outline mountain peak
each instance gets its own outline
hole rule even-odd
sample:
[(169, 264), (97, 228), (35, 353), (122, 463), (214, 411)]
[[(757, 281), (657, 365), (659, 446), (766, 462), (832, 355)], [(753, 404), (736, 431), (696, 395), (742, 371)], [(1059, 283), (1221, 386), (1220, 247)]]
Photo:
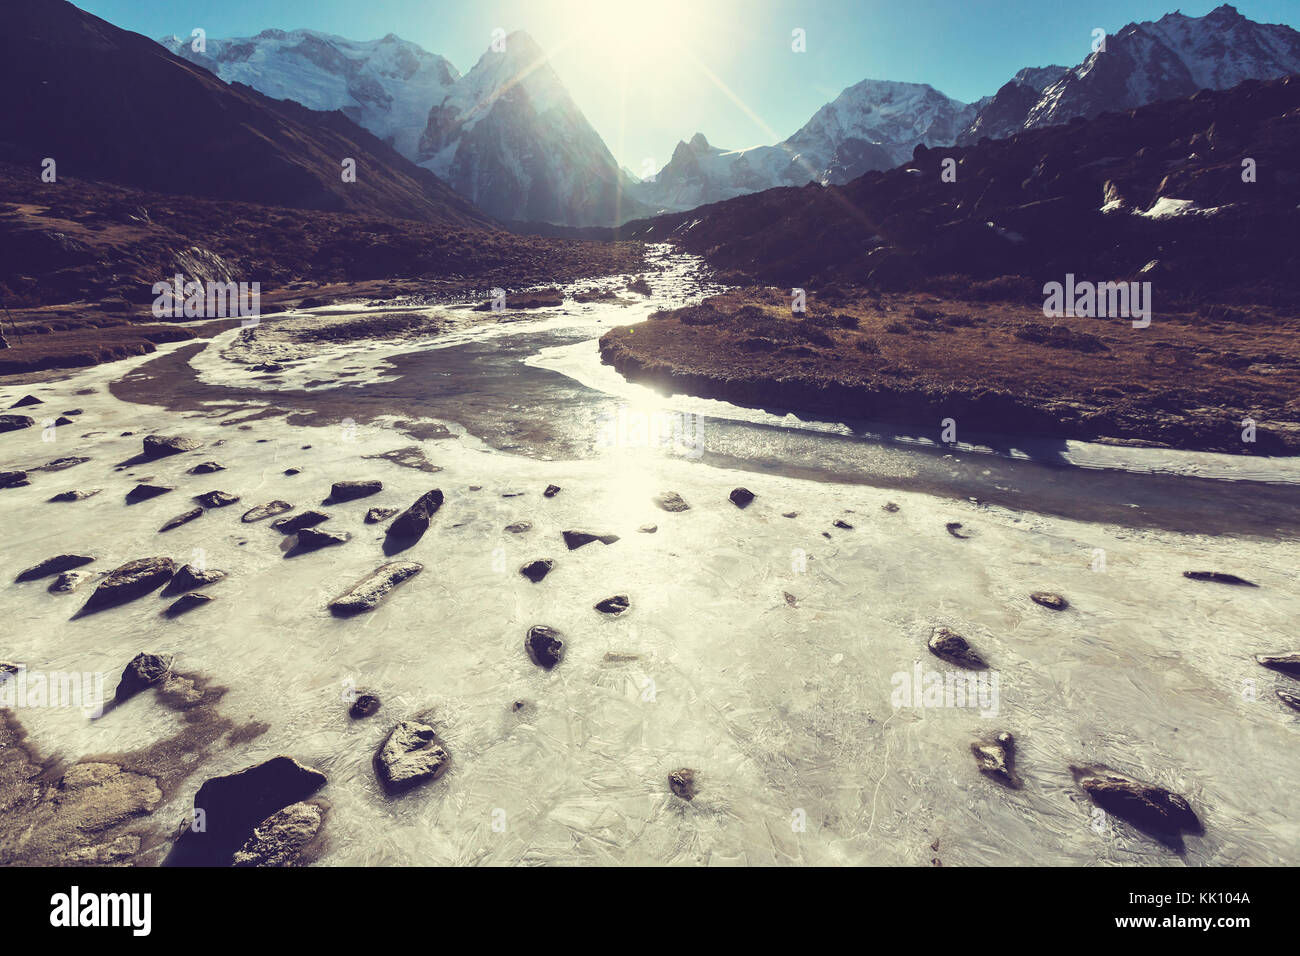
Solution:
[(697, 132), (689, 141), (690, 148), (698, 152), (710, 149), (710, 144), (702, 132)]

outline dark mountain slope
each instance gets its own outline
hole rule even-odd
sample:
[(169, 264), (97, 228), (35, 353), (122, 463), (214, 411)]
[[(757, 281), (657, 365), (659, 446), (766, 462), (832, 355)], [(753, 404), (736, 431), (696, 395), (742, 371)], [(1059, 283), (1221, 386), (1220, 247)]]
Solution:
[[(1024, 133), (970, 147), (918, 148), (913, 162), (889, 171), (869, 173), (844, 186), (777, 189), (627, 225), (621, 235), (652, 240), (671, 237), (686, 249), (705, 255), (713, 266), (761, 281), (814, 287), (833, 283), (866, 284), (881, 288), (926, 288), (945, 275), (977, 280), (1009, 275), (1060, 281), (1067, 272), (1103, 279), (1137, 277), (1154, 280), (1164, 294), (1226, 296), (1242, 293), (1294, 302), (1300, 285), (1300, 174), (1293, 159), (1300, 149), (1300, 75), (1267, 82), (1248, 81), (1229, 91), (1203, 91), (1192, 97)], [(956, 182), (943, 181), (943, 160), (956, 161)], [(1243, 161), (1254, 161), (1255, 182), (1243, 182)]]
[[(434, 222), (487, 226), (491, 221), (440, 181), (340, 114), (315, 112), (290, 101), (273, 101), (246, 86), (229, 86), (204, 69), (175, 56), (148, 38), (124, 31), (61, 0), (6, 0), (0, 37), (0, 88), (5, 90), (4, 122), (0, 126), (0, 159), (31, 164), (35, 181), (43, 158), (54, 158), (59, 174), (115, 182), (156, 191), (320, 210), (364, 212)], [(356, 160), (356, 182), (342, 182), (343, 159)]]

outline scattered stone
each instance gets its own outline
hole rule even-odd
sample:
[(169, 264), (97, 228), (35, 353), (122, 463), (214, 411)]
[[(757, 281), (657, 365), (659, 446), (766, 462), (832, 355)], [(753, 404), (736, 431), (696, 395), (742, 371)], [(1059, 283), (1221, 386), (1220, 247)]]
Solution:
[(502, 493), (501, 497), (505, 498), (509, 498), (518, 497), (524, 496), (525, 492), (521, 491), (511, 491), (511, 492)]
[(201, 442), (186, 437), (174, 436), (148, 435), (143, 438), (143, 456), (147, 459), (152, 460), (176, 454), (195, 450), (201, 447)]
[(379, 523), (397, 514), (398, 508), (375, 507), (368, 510), (364, 520), (368, 523), (372, 524)]
[(323, 812), (320, 806), (306, 802), (299, 802), (286, 807), (264, 820), (254, 829), (253, 834), (233, 856), (232, 865), (236, 867), (291, 867), (303, 863), (318, 840), (323, 824)]
[(390, 794), (403, 792), (419, 784), (436, 780), (447, 771), (451, 759), (432, 727), (414, 720), (406, 720), (397, 725), (376, 754), (374, 760), (375, 771), (386, 792)]
[(30, 394), (28, 394), (12, 404), (10, 408), (24, 407), (39, 404), (43, 404), (42, 400)]
[(928, 643), (929, 650), (937, 656), (961, 667), (978, 670), (988, 666), (981, 656), (969, 645), (965, 638), (946, 627), (936, 627)]
[(31, 417), (19, 415), (7, 415), (0, 415), (0, 433), (17, 430), (33, 426), (36, 422)]
[(128, 562), (109, 573), (100, 583), (80, 612), (79, 616), (113, 607), (149, 593), (161, 587), (168, 582), (175, 572), (174, 562), (169, 557), (149, 557)]
[(1252, 582), (1232, 574), (1212, 571), (1184, 571), (1183, 576), (1189, 579), (1201, 581), (1207, 581), (1229, 585), (1249, 587), (1259, 587)]
[(27, 473), (23, 471), (14, 471), (10, 472), (0, 472), (0, 488), (12, 488), (26, 486), (30, 484)]
[(264, 520), (284, 513), (292, 509), (293, 505), (281, 500), (274, 500), (267, 503), (254, 507), (243, 514), (241, 520), (246, 523), (251, 523)]
[(783, 597), (788, 606), (797, 606), (797, 598), (789, 592), (783, 591)]
[(165, 609), (164, 614), (169, 618), (173, 618), (213, 600), (212, 596), (202, 592), (189, 592), (180, 597)]
[(659, 494), (652, 499), (655, 505), (667, 512), (682, 512), (689, 509), (689, 505), (679, 493), (672, 491)]
[(372, 610), (398, 585), (422, 571), (423, 565), (413, 562), (392, 562), (379, 567), (372, 573), (356, 583), (343, 594), (330, 603), (329, 608), (335, 616), (347, 616)]
[(271, 523), (271, 527), (285, 535), (295, 534), (306, 528), (315, 526), (329, 519), (329, 514), (316, 510), (308, 510), (289, 517), (277, 519)]
[(286, 558), (321, 549), (325, 547), (343, 544), (350, 540), (351, 534), (347, 532), (337, 533), (332, 533), (309, 527), (298, 532), (294, 547), (286, 553)]
[(888, 502), (882, 505), (882, 510), (888, 513), (896, 513), (900, 510), (898, 505), (893, 502)]
[(644, 524), (638, 528), (638, 532), (652, 534), (657, 532), (657, 525), (652, 523)]
[(301, 473), (301, 469), (294, 467), (290, 467), (292, 468), (285, 469), (283, 473), (286, 476), (293, 476), (297, 475)]
[(729, 496), (730, 500), (739, 508), (746, 508), (756, 497), (754, 493), (743, 487), (738, 487), (733, 489)]
[(525, 644), (526, 650), (535, 664), (549, 670), (558, 664), (564, 657), (564, 646), (561, 633), (547, 626), (532, 626), (527, 633)]
[(1300, 712), (1300, 696), (1278, 689), (1276, 692), (1278, 697), (1283, 703)]
[(214, 490), (207, 493), (194, 497), (194, 500), (198, 502), (205, 508), (216, 508), (225, 507), (234, 504), (240, 500), (239, 496), (234, 495), (218, 490)]
[(1031, 600), (1040, 605), (1056, 611), (1061, 611), (1069, 607), (1069, 602), (1061, 595), (1050, 592), (1035, 592), (1030, 595)]
[(1181, 847), (1181, 831), (1200, 833), (1204, 830), (1186, 798), (1158, 786), (1136, 780), (1102, 765), (1080, 766), (1071, 765), (1070, 769), (1076, 781), (1098, 806), (1169, 844)]
[(561, 533), (569, 550), (574, 550), (595, 541), (599, 541), (605, 545), (609, 545), (620, 540), (619, 536), (611, 534), (600, 534), (583, 531), (569, 530)]
[(980, 771), (1012, 789), (1020, 789), (1024, 783), (1015, 771), (1015, 740), (1012, 734), (1003, 732), (990, 739), (980, 740), (971, 743), (971, 749)]
[(74, 423), (73, 419), (64, 416), (60, 416), (53, 421), (55, 426), (69, 425)]
[(281, 755), (230, 775), (212, 778), (203, 783), (194, 797), (194, 819), (202, 818), (205, 822), (204, 830), (189, 826), (178, 841), (168, 862), (193, 865), (224, 865), (233, 861), (233, 855), (255, 838), (255, 829), (285, 807), (300, 803), (316, 793), (328, 780), (324, 774), (287, 756)]
[(602, 600), (593, 606), (597, 611), (607, 614), (620, 614), (628, 609), (630, 605), (629, 598), (625, 595), (617, 595)]
[(531, 562), (520, 568), (520, 573), (534, 583), (538, 583), (550, 573), (554, 566), (554, 561), (551, 559), (539, 559)]
[(159, 533), (166, 532), (195, 519), (201, 516), (205, 511), (200, 507), (182, 513), (170, 519), (159, 529)]
[(845, 530), (851, 530), (855, 529), (853, 525), (841, 519), (837, 519), (833, 522), (833, 526)]
[(428, 528), (431, 518), (443, 504), (444, 496), (440, 489), (434, 489), (425, 493), (389, 525), (386, 535), (384, 549), (387, 554), (392, 554), (410, 547), (419, 541)]
[(514, 523), (506, 526), (504, 530), (509, 533), (520, 534), (531, 530), (532, 526), (531, 522), (524, 521), (522, 522)]
[(694, 770), (687, 768), (680, 768), (670, 773), (668, 777), (668, 783), (671, 791), (680, 798), (686, 801), (692, 801), (698, 792)]
[(1261, 665), (1295, 677), (1300, 677), (1300, 651), (1277, 655), (1256, 655), (1256, 661)]
[(560, 487), (549, 483), (543, 493), (544, 497), (551, 498), (558, 494), (562, 490)]
[(963, 526), (961, 522), (948, 522), (945, 526), (949, 534), (958, 539), (968, 539), (970, 535), (960, 533)]
[(14, 581), (21, 582), (35, 580), (83, 566), (95, 560), (94, 556), (74, 554), (64, 554), (49, 558), (19, 573)]
[(154, 498), (174, 490), (172, 487), (140, 483), (125, 495), (125, 501), (129, 505)]
[(180, 567), (161, 593), (161, 597), (178, 594), (218, 582), (226, 577), (226, 572), (214, 569), (201, 569), (188, 564)]
[(323, 503), (328, 504), (353, 500), (372, 495), (382, 491), (383, 487), (382, 482), (377, 480), (357, 480), (353, 481), (343, 481), (333, 483), (330, 495)]
[(72, 490), (54, 495), (48, 500), (51, 502), (71, 502), (85, 499), (100, 493), (103, 489), (93, 489), (91, 490)]
[(349, 710), (350, 717), (354, 719), (360, 719), (374, 715), (380, 709), (381, 703), (380, 699), (377, 695), (370, 693), (361, 693), (356, 696)]
[(48, 587), (49, 593), (68, 593), (74, 590), (81, 584), (98, 577), (98, 572), (78, 570), (62, 572)]
[(162, 655), (151, 653), (139, 653), (124, 669), (115, 692), (115, 700), (120, 703), (152, 685), (162, 682), (170, 674), (173, 660), (172, 655)]
[(206, 474), (213, 473), (225, 470), (224, 466), (215, 461), (209, 461), (198, 464), (187, 471), (191, 474)]
[(798, 517), (798, 511), (791, 511), (783, 513), (783, 517), (791, 519)]

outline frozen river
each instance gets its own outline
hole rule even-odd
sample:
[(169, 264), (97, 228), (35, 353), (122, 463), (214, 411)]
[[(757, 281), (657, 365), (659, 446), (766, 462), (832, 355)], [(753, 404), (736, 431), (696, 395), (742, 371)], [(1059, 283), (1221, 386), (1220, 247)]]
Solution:
[[(7, 535), (0, 568), (5, 581), (51, 554), (85, 551), (104, 569), (155, 553), (228, 571), (209, 605), (169, 622), (156, 594), (87, 618), (69, 620), (90, 591), (50, 595), (42, 582), (1, 586), (6, 631), (0, 657), (41, 669), (105, 672), (110, 691), (125, 663), (143, 649), (176, 654), (176, 667), (229, 688), (219, 707), (230, 719), (266, 723), (265, 733), (194, 756), (194, 771), (153, 814), (164, 830), (183, 817), (201, 780), (286, 752), (328, 774), (325, 864), (449, 863), (848, 864), (1299, 864), (1297, 719), (1273, 694), (1290, 680), (1255, 664), (1254, 654), (1295, 650), (1298, 475), (1295, 464), (1066, 444), (1021, 447), (991, 439), (953, 448), (857, 422), (803, 422), (784, 414), (653, 395), (600, 366), (595, 343), (602, 331), (707, 291), (688, 259), (665, 259), (650, 303), (578, 305), (407, 342), (363, 343), (278, 355), (279, 372), (252, 372), (234, 333), (79, 372), (45, 385), (0, 387), (3, 406), (31, 392), (50, 409), (83, 408), (74, 426), (0, 434), (6, 467), (26, 469), (60, 456), (92, 460), (0, 493)], [(1185, 795), (1206, 826), (1181, 856), (1094, 809), (1067, 766), (1098, 761)], [(146, 694), (94, 721), (67, 707), (20, 711), (32, 745), (52, 759), (134, 750), (174, 732), (179, 717)], [(370, 506), (404, 507), (433, 486), (447, 495), (426, 536), (404, 556), (426, 568), (373, 613), (339, 621), (325, 603), (382, 561), (382, 527), (361, 521)], [(245, 508), (274, 498), (316, 508), (338, 479), (381, 478), (380, 495), (332, 507), (324, 529), (353, 533), (349, 543), (287, 560), (281, 534), (238, 518)], [(454, 759), (446, 778), (392, 800), (379, 791), (370, 758), (396, 721), (419, 714), (438, 729)], [(898, 689), (917, 674), (952, 670), (925, 648), (936, 625), (962, 632), (990, 663), (991, 695), (976, 706), (899, 705)], [(1017, 736), (1024, 790), (1007, 790), (977, 772), (970, 742), (1006, 729)], [(568, 656), (549, 673), (529, 661), (522, 637), (536, 623), (564, 632)], [(153, 431), (204, 441), (202, 450), (119, 470)], [(241, 502), (159, 535), (161, 524), (213, 488), (241, 495)], [(377, 692), (384, 702), (376, 717), (351, 721), (344, 698), (352, 687)], [(1257, 590), (1187, 580), (1183, 570), (1227, 570), (1260, 584)], [(693, 767), (700, 793), (688, 804), (668, 792), (668, 773)], [(128, 508), (122, 494), (144, 477), (177, 490)], [(574, 527), (621, 537), (568, 552), (559, 533)], [(517, 571), (533, 558), (555, 558), (555, 570), (535, 585)], [(1029, 601), (1031, 591), (1059, 591), (1072, 605), (1058, 614)], [(671, 489), (692, 505), (680, 514), (658, 510), (651, 497)], [(592, 605), (616, 593), (630, 597), (627, 613), (602, 615)], [(83, 502), (47, 503), (68, 488), (104, 488)], [(758, 495), (744, 511), (727, 499), (737, 485)], [(186, 469), (211, 458), (226, 470), (196, 477)]]

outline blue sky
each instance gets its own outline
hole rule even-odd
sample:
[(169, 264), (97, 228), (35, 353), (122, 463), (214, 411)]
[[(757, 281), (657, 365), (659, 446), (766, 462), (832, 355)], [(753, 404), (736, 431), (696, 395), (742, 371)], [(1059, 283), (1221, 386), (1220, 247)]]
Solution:
[[(845, 87), (867, 78), (925, 82), (964, 102), (990, 94), (1022, 66), (1077, 63), (1088, 54), (1094, 27), (1114, 32), (1128, 22), (1155, 19), (1173, 10), (1176, 0), (685, 0), (80, 0), (79, 6), (119, 26), (154, 37), (203, 27), (211, 37), (248, 36), (267, 28), (312, 28), (364, 41), (393, 33), (443, 55), (466, 73), (489, 45), (493, 29), (525, 29), (549, 52), (558, 75), (620, 162), (639, 174), (666, 162), (677, 142), (700, 130), (716, 145), (739, 147), (774, 142), (790, 134)], [(1251, 19), (1300, 27), (1300, 0), (1242, 0), (1234, 6)], [(1217, 0), (1182, 2), (1181, 13), (1199, 17), (1218, 5)], [(806, 52), (792, 52), (791, 35), (796, 28), (806, 31)]]

